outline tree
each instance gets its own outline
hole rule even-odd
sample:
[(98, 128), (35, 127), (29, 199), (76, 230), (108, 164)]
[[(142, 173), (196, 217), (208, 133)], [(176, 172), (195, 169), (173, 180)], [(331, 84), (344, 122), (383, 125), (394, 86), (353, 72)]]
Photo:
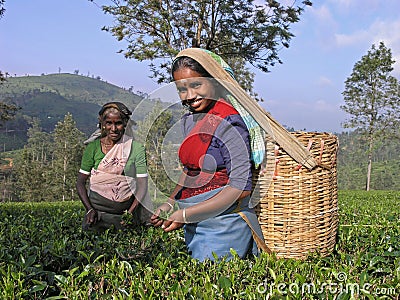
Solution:
[[(4, 6), (5, 2), (5, 0), (0, 0), (0, 20), (4, 14), (5, 10)], [(1, 83), (6, 80), (5, 79), (7, 74), (3, 74), (0, 70), (0, 83)]]
[(48, 183), (49, 173), (49, 168), (51, 157), (51, 138), (50, 134), (43, 132), (38, 119), (33, 119), (31, 122), (31, 128), (28, 129), (28, 141), (21, 154), (17, 159), (15, 163), (16, 179), (16, 184), (19, 198), (20, 198), (24, 201), (46, 201), (49, 197), (49, 188), (50, 184)]
[[(16, 112), (16, 111), (20, 109), (20, 107), (16, 105), (11, 103), (7, 103), (4, 99), (0, 99), (0, 127), (2, 124), (2, 122), (7, 121), (13, 118)], [(4, 73), (0, 70), (0, 85), (6, 82), (8, 73)], [(2, 14), (2, 4), (1, 0), (0, 1), (0, 18)]]
[(5, 10), (4, 6), (5, 4), (5, 0), (0, 0), (0, 17), (1, 19), (4, 14)]
[(17, 177), (16, 182), (18, 189), (20, 198), (24, 201), (45, 201), (70, 200), (74, 199), (76, 178), (80, 163), (81, 156), (83, 149), (83, 144), (84, 134), (77, 129), (71, 114), (67, 114), (62, 121), (58, 122), (52, 134), (43, 132), (38, 119), (32, 120), (31, 126), (28, 130), (28, 141), (21, 154), (15, 162), (15, 169)]
[(2, 126), (2, 122), (10, 120), (14, 118), (16, 111), (20, 109), (20, 107), (14, 104), (7, 103), (3, 101), (0, 101), (0, 126)]
[(0, 84), (3, 84), (6, 80), (6, 76), (7, 78), (8, 73), (3, 73), (1, 70), (0, 73)]
[[(169, 67), (172, 59), (180, 50), (190, 47), (201, 47), (215, 52), (225, 59), (228, 63), (237, 66), (237, 71), (242, 71), (247, 76), (237, 76), (253, 83), (252, 74), (245, 66), (245, 61), (264, 72), (268, 72), (270, 67), (277, 62), (282, 63), (278, 56), (279, 49), (289, 47), (289, 42), (294, 35), (290, 32), (290, 25), (299, 21), (299, 17), (306, 6), (312, 5), (311, 1), (302, 1), (300, 5), (296, 5), (296, 0), (291, 6), (285, 6), (274, 0), (266, 0), (263, 5), (261, 1), (247, 0), (229, 0), (225, 1), (207, 0), (178, 1), (174, 0), (161, 1), (148, 0), (112, 0), (112, 5), (102, 7), (104, 12), (114, 17), (114, 22), (112, 26), (102, 28), (115, 36), (119, 41), (124, 40), (128, 42), (127, 50), (121, 50), (127, 58), (133, 58), (140, 61), (149, 60), (153, 78), (157, 79), (161, 83), (169, 80)], [(158, 59), (162, 61), (157, 65), (152, 62)]]
[[(0, 122), (5, 121), (12, 119), (15, 114), (16, 109), (17, 110), (21, 108), (13, 104), (11, 104), (4, 102), (1, 98), (0, 103)], [(5, 12), (5, 7), (4, 9), (5, 1), (6, 0), (0, 0), (0, 19), (2, 18)], [(0, 69), (0, 84), (3, 84), (6, 80), (8, 74), (7, 72), (3, 73)]]
[(56, 188), (56, 192), (55, 195), (63, 200), (73, 200), (77, 173), (79, 169), (83, 147), (84, 134), (78, 130), (71, 114), (69, 112), (64, 118), (64, 120), (57, 123), (53, 134), (54, 144), (53, 143), (54, 159), (52, 163), (52, 177), (53, 184)]
[(391, 50), (386, 47), (382, 41), (377, 49), (375, 45), (355, 65), (351, 75), (345, 80), (345, 89), (343, 93), (345, 105), (340, 106), (344, 111), (350, 115), (349, 119), (343, 123), (343, 128), (356, 128), (367, 141), (368, 145), (367, 153), (368, 163), (367, 170), (366, 191), (370, 190), (370, 186), (373, 154), (374, 146), (378, 140), (399, 135), (400, 115), (400, 88), (398, 80), (389, 74), (393, 69), (394, 60), (392, 58)]
[[(5, 11), (4, 4), (5, 6), (5, 0), (0, 0), (0, 20), (3, 16)], [(0, 82), (1, 84), (4, 80), (5, 81), (7, 73), (5, 74), (3, 74), (0, 70)]]

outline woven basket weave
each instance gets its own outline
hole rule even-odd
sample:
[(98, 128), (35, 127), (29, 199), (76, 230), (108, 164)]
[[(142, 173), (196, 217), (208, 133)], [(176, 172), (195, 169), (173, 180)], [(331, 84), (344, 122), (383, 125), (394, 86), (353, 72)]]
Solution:
[(284, 150), (277, 147), (270, 139), (266, 139), (267, 163), (265, 170), (274, 170), (269, 173), (265, 173), (257, 176), (258, 180), (253, 193), (252, 201), (259, 200), (256, 210), (266, 244), (278, 257), (302, 259), (307, 257), (308, 253), (317, 252), (323, 256), (329, 254), (336, 242), (336, 236), (338, 224), (337, 185), (336, 157), (338, 146), (338, 138), (330, 133), (296, 132), (293, 135), (311, 152), (319, 165), (312, 170), (302, 167), (287, 154)]

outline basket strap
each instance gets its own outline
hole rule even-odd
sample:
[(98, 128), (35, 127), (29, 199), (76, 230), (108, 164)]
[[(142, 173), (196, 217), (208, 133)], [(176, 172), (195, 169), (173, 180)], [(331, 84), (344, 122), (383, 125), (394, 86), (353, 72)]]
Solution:
[(214, 59), (210, 59), (210, 55), (198, 48), (189, 48), (181, 51), (177, 56), (187, 56), (192, 58), (199, 62), (209, 73), (212, 76), (220, 82), (254, 118), (259, 125), (296, 161), (307, 168), (312, 169), (318, 165), (311, 153), (292, 135), (281, 125), (254, 100), (250, 97), (246, 91), (242, 89), (238, 82), (231, 77), (228, 72), (223, 69)]
[(240, 215), (250, 228), (252, 233), (253, 238), (256, 243), (258, 248), (263, 250), (263, 251), (268, 253), (271, 254), (272, 252), (271, 250), (265, 243), (257, 234), (253, 228), (252, 224), (251, 223), (248, 219), (246, 215), (242, 212), (238, 212), (239, 216)]

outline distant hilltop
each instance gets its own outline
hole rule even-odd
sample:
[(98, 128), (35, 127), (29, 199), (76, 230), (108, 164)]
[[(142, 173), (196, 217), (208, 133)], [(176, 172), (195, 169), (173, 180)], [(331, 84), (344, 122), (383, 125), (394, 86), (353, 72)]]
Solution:
[(6, 82), (0, 86), (0, 97), (12, 94), (13, 96), (35, 92), (49, 92), (57, 94), (69, 100), (74, 100), (84, 102), (94, 103), (101, 105), (113, 99), (130, 104), (136, 104), (142, 99), (141, 95), (101, 80), (100, 77), (94, 78), (75, 74), (63, 73), (35, 76), (8, 77)]
[(48, 131), (53, 130), (56, 123), (64, 118), (68, 112), (72, 114), (78, 128), (85, 133), (90, 133), (95, 129), (97, 122), (97, 113), (103, 104), (110, 101), (119, 101), (124, 103), (133, 110), (143, 98), (142, 96), (99, 79), (75, 74), (60, 73), (46, 75), (34, 76), (8, 77), (6, 82), (0, 85), (0, 100), (16, 104), (21, 107), (16, 116), (15, 120), (7, 122), (6, 127), (0, 128), (4, 130), (14, 130), (18, 131), (27, 129), (27, 121), (29, 118), (36, 117), (40, 119), (43, 130)]

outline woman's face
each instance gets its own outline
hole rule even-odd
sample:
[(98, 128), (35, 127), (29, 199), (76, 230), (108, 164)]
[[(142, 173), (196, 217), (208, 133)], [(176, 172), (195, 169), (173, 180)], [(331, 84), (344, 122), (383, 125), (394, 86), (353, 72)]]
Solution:
[(119, 141), (122, 136), (123, 136), (125, 129), (124, 123), (122, 119), (120, 114), (118, 113), (109, 112), (106, 116), (102, 123), (102, 125), (107, 136), (109, 140), (115, 142)]
[(181, 68), (173, 73), (173, 77), (175, 81), (176, 86), (178, 90), (179, 96), (183, 104), (187, 103), (191, 108), (192, 111), (197, 112), (202, 112), (209, 106), (211, 102), (216, 100), (216, 95), (215, 88), (210, 78), (202, 77), (201, 74), (188, 68)]

